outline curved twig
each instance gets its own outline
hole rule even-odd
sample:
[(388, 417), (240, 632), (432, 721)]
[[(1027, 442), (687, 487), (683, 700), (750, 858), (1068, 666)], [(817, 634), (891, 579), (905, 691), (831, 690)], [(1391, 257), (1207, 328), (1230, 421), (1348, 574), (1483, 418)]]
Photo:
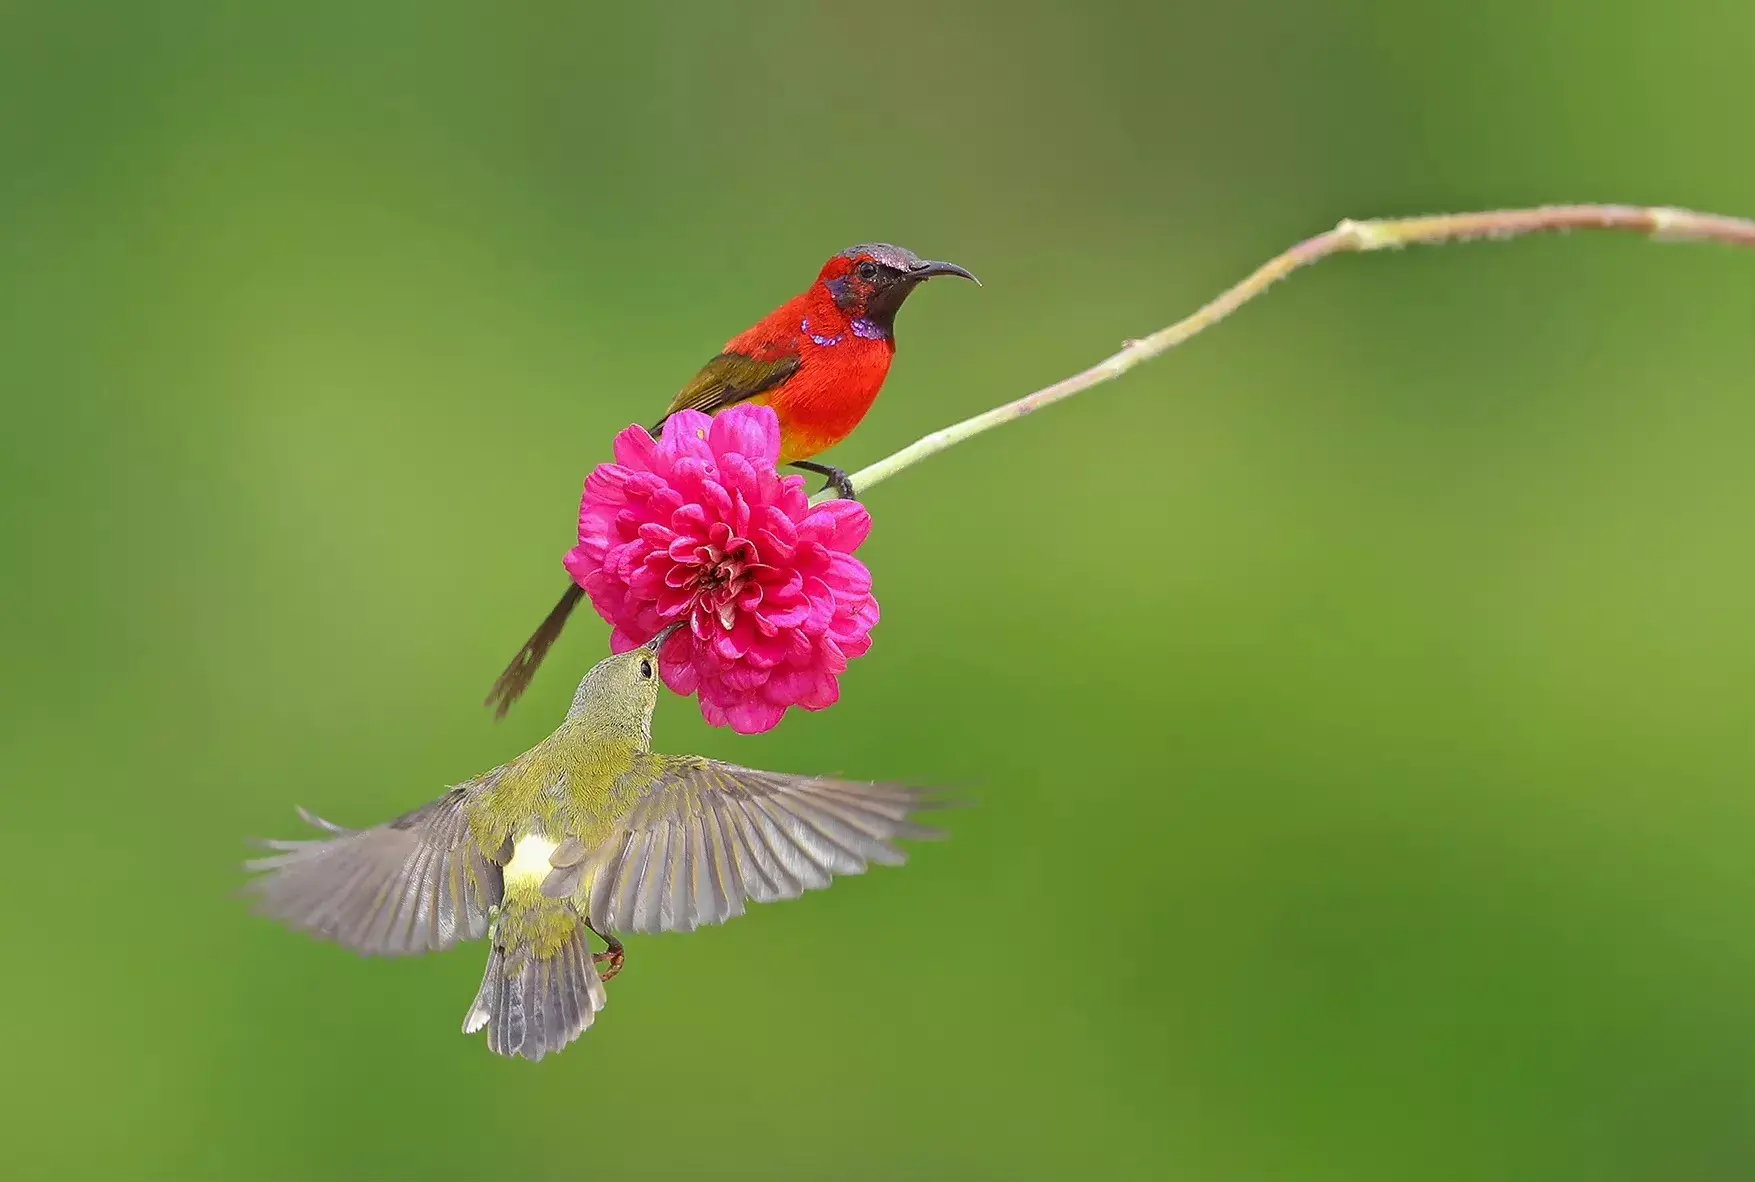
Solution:
[[(1128, 342), (1120, 351), (1083, 371), (1023, 397), (927, 435), (908, 446), (852, 474), (851, 481), (860, 493), (901, 471), (964, 440), (1116, 378), (1205, 331), (1295, 271), (1335, 255), (1393, 249), (1414, 245), (1511, 238), (1544, 231), (1595, 230), (1633, 232), (1662, 241), (1708, 241), (1755, 249), (1755, 221), (1676, 208), (1581, 204), (1364, 221), (1344, 220), (1333, 229), (1303, 241), (1260, 266), (1254, 272), (1187, 317), (1144, 338)], [(819, 494), (812, 503), (828, 499), (833, 494)]]

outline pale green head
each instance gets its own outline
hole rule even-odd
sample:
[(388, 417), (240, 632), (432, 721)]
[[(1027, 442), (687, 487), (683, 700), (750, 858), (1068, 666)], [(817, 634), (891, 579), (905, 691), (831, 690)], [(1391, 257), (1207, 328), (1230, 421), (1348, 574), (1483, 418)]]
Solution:
[(668, 626), (646, 644), (625, 653), (606, 658), (588, 671), (577, 690), (567, 719), (583, 722), (592, 737), (636, 742), (643, 747), (649, 745), (651, 722), (661, 684), (658, 672), (658, 651), (674, 632), (686, 625), (679, 622)]

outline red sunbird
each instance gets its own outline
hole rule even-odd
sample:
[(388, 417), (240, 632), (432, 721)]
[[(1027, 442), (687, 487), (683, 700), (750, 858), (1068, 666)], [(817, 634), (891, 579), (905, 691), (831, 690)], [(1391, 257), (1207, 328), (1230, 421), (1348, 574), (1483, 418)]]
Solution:
[[(779, 420), (782, 442), (781, 462), (823, 475), (842, 497), (856, 495), (845, 471), (809, 459), (843, 441), (862, 421), (884, 385), (895, 351), (894, 318), (908, 295), (926, 279), (951, 274), (977, 282), (974, 275), (956, 264), (922, 259), (906, 249), (876, 242), (852, 247), (832, 257), (822, 268), (815, 283), (726, 344), (672, 400), (664, 415), (650, 430), (655, 437), (668, 415), (688, 408), (712, 414), (744, 401), (772, 408)], [(572, 584), (499, 678), (485, 702), (502, 717), (526, 688), (584, 594), (579, 586)]]

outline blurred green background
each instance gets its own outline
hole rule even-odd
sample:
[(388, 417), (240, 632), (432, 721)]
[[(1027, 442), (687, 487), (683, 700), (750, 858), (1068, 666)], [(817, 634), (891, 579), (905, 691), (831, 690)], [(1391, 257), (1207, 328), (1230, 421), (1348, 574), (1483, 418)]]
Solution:
[(293, 835), (295, 803), (353, 825), (383, 820), (525, 747), (553, 726), (608, 630), (586, 617), (503, 726), (478, 702), (561, 585), (581, 479), (627, 422), (647, 420), (724, 339), (806, 284), (830, 252), (875, 237), (966, 264), (987, 286), (932, 285), (903, 312), (899, 363), (868, 425), (831, 458), (853, 469), (934, 428), (1060, 377), (1188, 311), (1275, 251), (1342, 218), (1571, 200), (1657, 201), (1755, 215), (1748, 3), (1400, 3), (390, 4), (11, 3), (0, 6), (0, 369), (8, 962), (0, 986), (2, 1169), (11, 1177), (643, 1178), (1740, 1179), (1755, 1176), (1755, 535), (1755, 255), (1591, 235), (1334, 260), (1128, 379), (969, 444), (871, 493), (881, 625), (836, 708), (750, 740), (705, 728), (690, 701), (661, 703), (660, 744), (766, 766), (972, 786), (981, 802), (910, 862), (689, 937), (637, 939), (607, 1015), (577, 1046), (532, 1068), (457, 1034), (484, 953), (371, 963), (252, 918), (234, 895), (246, 835)]

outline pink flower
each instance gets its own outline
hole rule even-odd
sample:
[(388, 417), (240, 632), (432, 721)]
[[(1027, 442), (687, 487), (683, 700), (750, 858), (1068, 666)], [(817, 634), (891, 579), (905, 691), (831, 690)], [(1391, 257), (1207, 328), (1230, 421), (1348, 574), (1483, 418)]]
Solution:
[(657, 441), (638, 425), (623, 430), (613, 443), (616, 462), (599, 465), (587, 479), (581, 506), (578, 545), (565, 557), (566, 568), (603, 618), (614, 626), (610, 647), (618, 654), (639, 646), (676, 619), (690, 623), (667, 642), (660, 655), (661, 677), (678, 694), (697, 693), (703, 718), (746, 734), (773, 729), (791, 705), (818, 711), (838, 701), (838, 678), (851, 658), (867, 653), (879, 612), (868, 568), (852, 556), (871, 531), (865, 507), (841, 499), (810, 508), (803, 477), (777, 473), (781, 442), (777, 416), (767, 407), (743, 404), (711, 418), (693, 410), (669, 416)]

